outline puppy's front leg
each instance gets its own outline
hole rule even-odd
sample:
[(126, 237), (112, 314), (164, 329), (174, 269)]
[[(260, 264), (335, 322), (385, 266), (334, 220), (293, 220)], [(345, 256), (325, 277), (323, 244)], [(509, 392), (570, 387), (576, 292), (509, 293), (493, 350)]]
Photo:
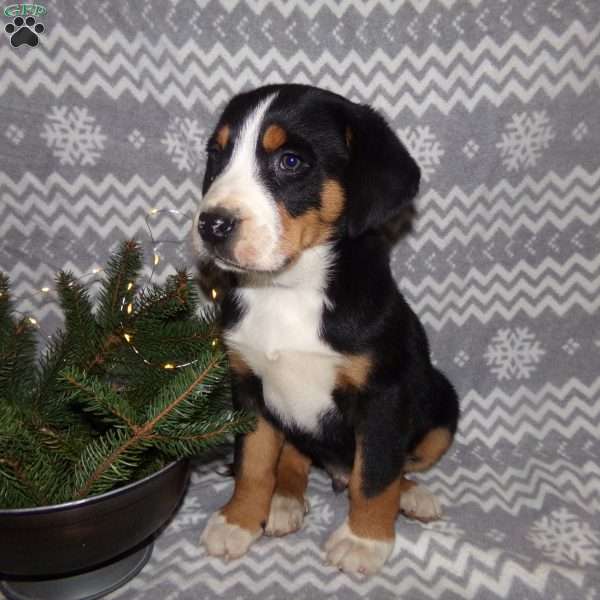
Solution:
[(201, 539), (210, 555), (227, 558), (237, 558), (245, 554), (251, 544), (261, 536), (267, 521), (271, 502), (276, 482), (276, 470), (283, 442), (283, 435), (277, 431), (263, 418), (259, 416), (256, 430), (243, 436), (240, 447), (241, 454), (238, 458), (234, 493), (230, 501), (219, 511), (213, 514), (206, 527)]
[(393, 550), (395, 538), (395, 522), (397, 516), (401, 489), (400, 478), (395, 479), (375, 495), (365, 493), (366, 487), (365, 482), (368, 475), (363, 458), (363, 440), (358, 437), (354, 464), (349, 485), (350, 509), (348, 517), (342, 526), (335, 531), (325, 545), (328, 562), (344, 571), (365, 574), (373, 574), (381, 568)]

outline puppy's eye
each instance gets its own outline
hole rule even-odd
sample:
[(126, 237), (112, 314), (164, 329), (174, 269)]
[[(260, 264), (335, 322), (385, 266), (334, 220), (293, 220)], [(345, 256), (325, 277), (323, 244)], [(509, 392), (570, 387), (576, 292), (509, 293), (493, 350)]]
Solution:
[(279, 163), (279, 167), (283, 170), (289, 172), (296, 172), (305, 164), (301, 157), (295, 154), (291, 153), (284, 153), (281, 157)]

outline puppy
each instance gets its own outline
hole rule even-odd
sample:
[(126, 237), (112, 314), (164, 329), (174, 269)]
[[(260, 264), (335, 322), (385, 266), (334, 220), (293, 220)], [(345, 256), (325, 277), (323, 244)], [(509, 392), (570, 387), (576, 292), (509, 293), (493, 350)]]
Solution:
[(259, 414), (256, 430), (235, 440), (235, 489), (231, 500), (211, 517), (201, 539), (210, 555), (240, 558), (261, 535), (285, 535), (301, 528), (306, 510), (305, 495), (310, 464), (321, 466), (331, 473), (335, 489), (349, 488), (349, 514), (342, 526), (332, 534), (325, 546), (328, 562), (347, 572), (372, 573), (380, 569), (393, 549), (397, 512), (426, 521), (441, 516), (438, 500), (404, 475), (429, 468), (440, 459), (452, 442), (459, 414), (457, 395), (445, 376), (432, 366), (424, 329), (397, 289), (389, 267), (389, 250), (379, 230), (408, 205), (417, 193), (421, 171), (379, 113), (326, 91), (303, 85), (270, 85), (234, 97), (225, 109), (209, 141), (203, 196), (193, 223), (194, 242), (202, 262), (212, 262), (234, 282), (222, 299), (222, 325), (231, 365), (235, 406), (252, 408)]

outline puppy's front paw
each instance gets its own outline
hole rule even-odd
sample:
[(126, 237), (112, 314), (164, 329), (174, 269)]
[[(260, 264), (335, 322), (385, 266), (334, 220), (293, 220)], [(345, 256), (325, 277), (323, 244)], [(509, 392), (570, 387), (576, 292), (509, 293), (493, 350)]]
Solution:
[(221, 556), (226, 559), (234, 558), (238, 558), (245, 554), (253, 542), (261, 536), (262, 530), (255, 532), (249, 531), (237, 525), (227, 523), (226, 519), (220, 512), (216, 512), (210, 518), (201, 537), (200, 541), (205, 547), (209, 555), (216, 556)]
[(265, 533), (270, 536), (282, 536), (298, 530), (302, 527), (304, 516), (307, 512), (305, 502), (293, 497), (275, 494), (272, 499), (268, 521), (265, 529)]
[(400, 500), (400, 509), (403, 514), (408, 517), (425, 522), (433, 521), (441, 518), (442, 514), (441, 504), (437, 497), (425, 487), (421, 485), (415, 485), (408, 490), (402, 493)]
[(394, 540), (378, 540), (360, 537), (352, 533), (347, 522), (346, 522), (332, 534), (325, 546), (327, 561), (345, 572), (369, 575), (379, 571), (393, 550)]

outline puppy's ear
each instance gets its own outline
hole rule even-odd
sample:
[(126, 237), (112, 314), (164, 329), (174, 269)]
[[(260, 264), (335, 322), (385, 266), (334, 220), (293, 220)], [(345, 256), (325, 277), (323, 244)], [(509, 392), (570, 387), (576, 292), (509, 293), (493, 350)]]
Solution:
[(348, 121), (345, 136), (350, 158), (347, 166), (345, 191), (347, 196), (346, 218), (348, 235), (355, 238), (368, 230), (377, 228), (398, 216), (417, 194), (420, 180), (420, 169), (383, 117), (370, 107), (361, 105), (352, 105), (347, 114)]

